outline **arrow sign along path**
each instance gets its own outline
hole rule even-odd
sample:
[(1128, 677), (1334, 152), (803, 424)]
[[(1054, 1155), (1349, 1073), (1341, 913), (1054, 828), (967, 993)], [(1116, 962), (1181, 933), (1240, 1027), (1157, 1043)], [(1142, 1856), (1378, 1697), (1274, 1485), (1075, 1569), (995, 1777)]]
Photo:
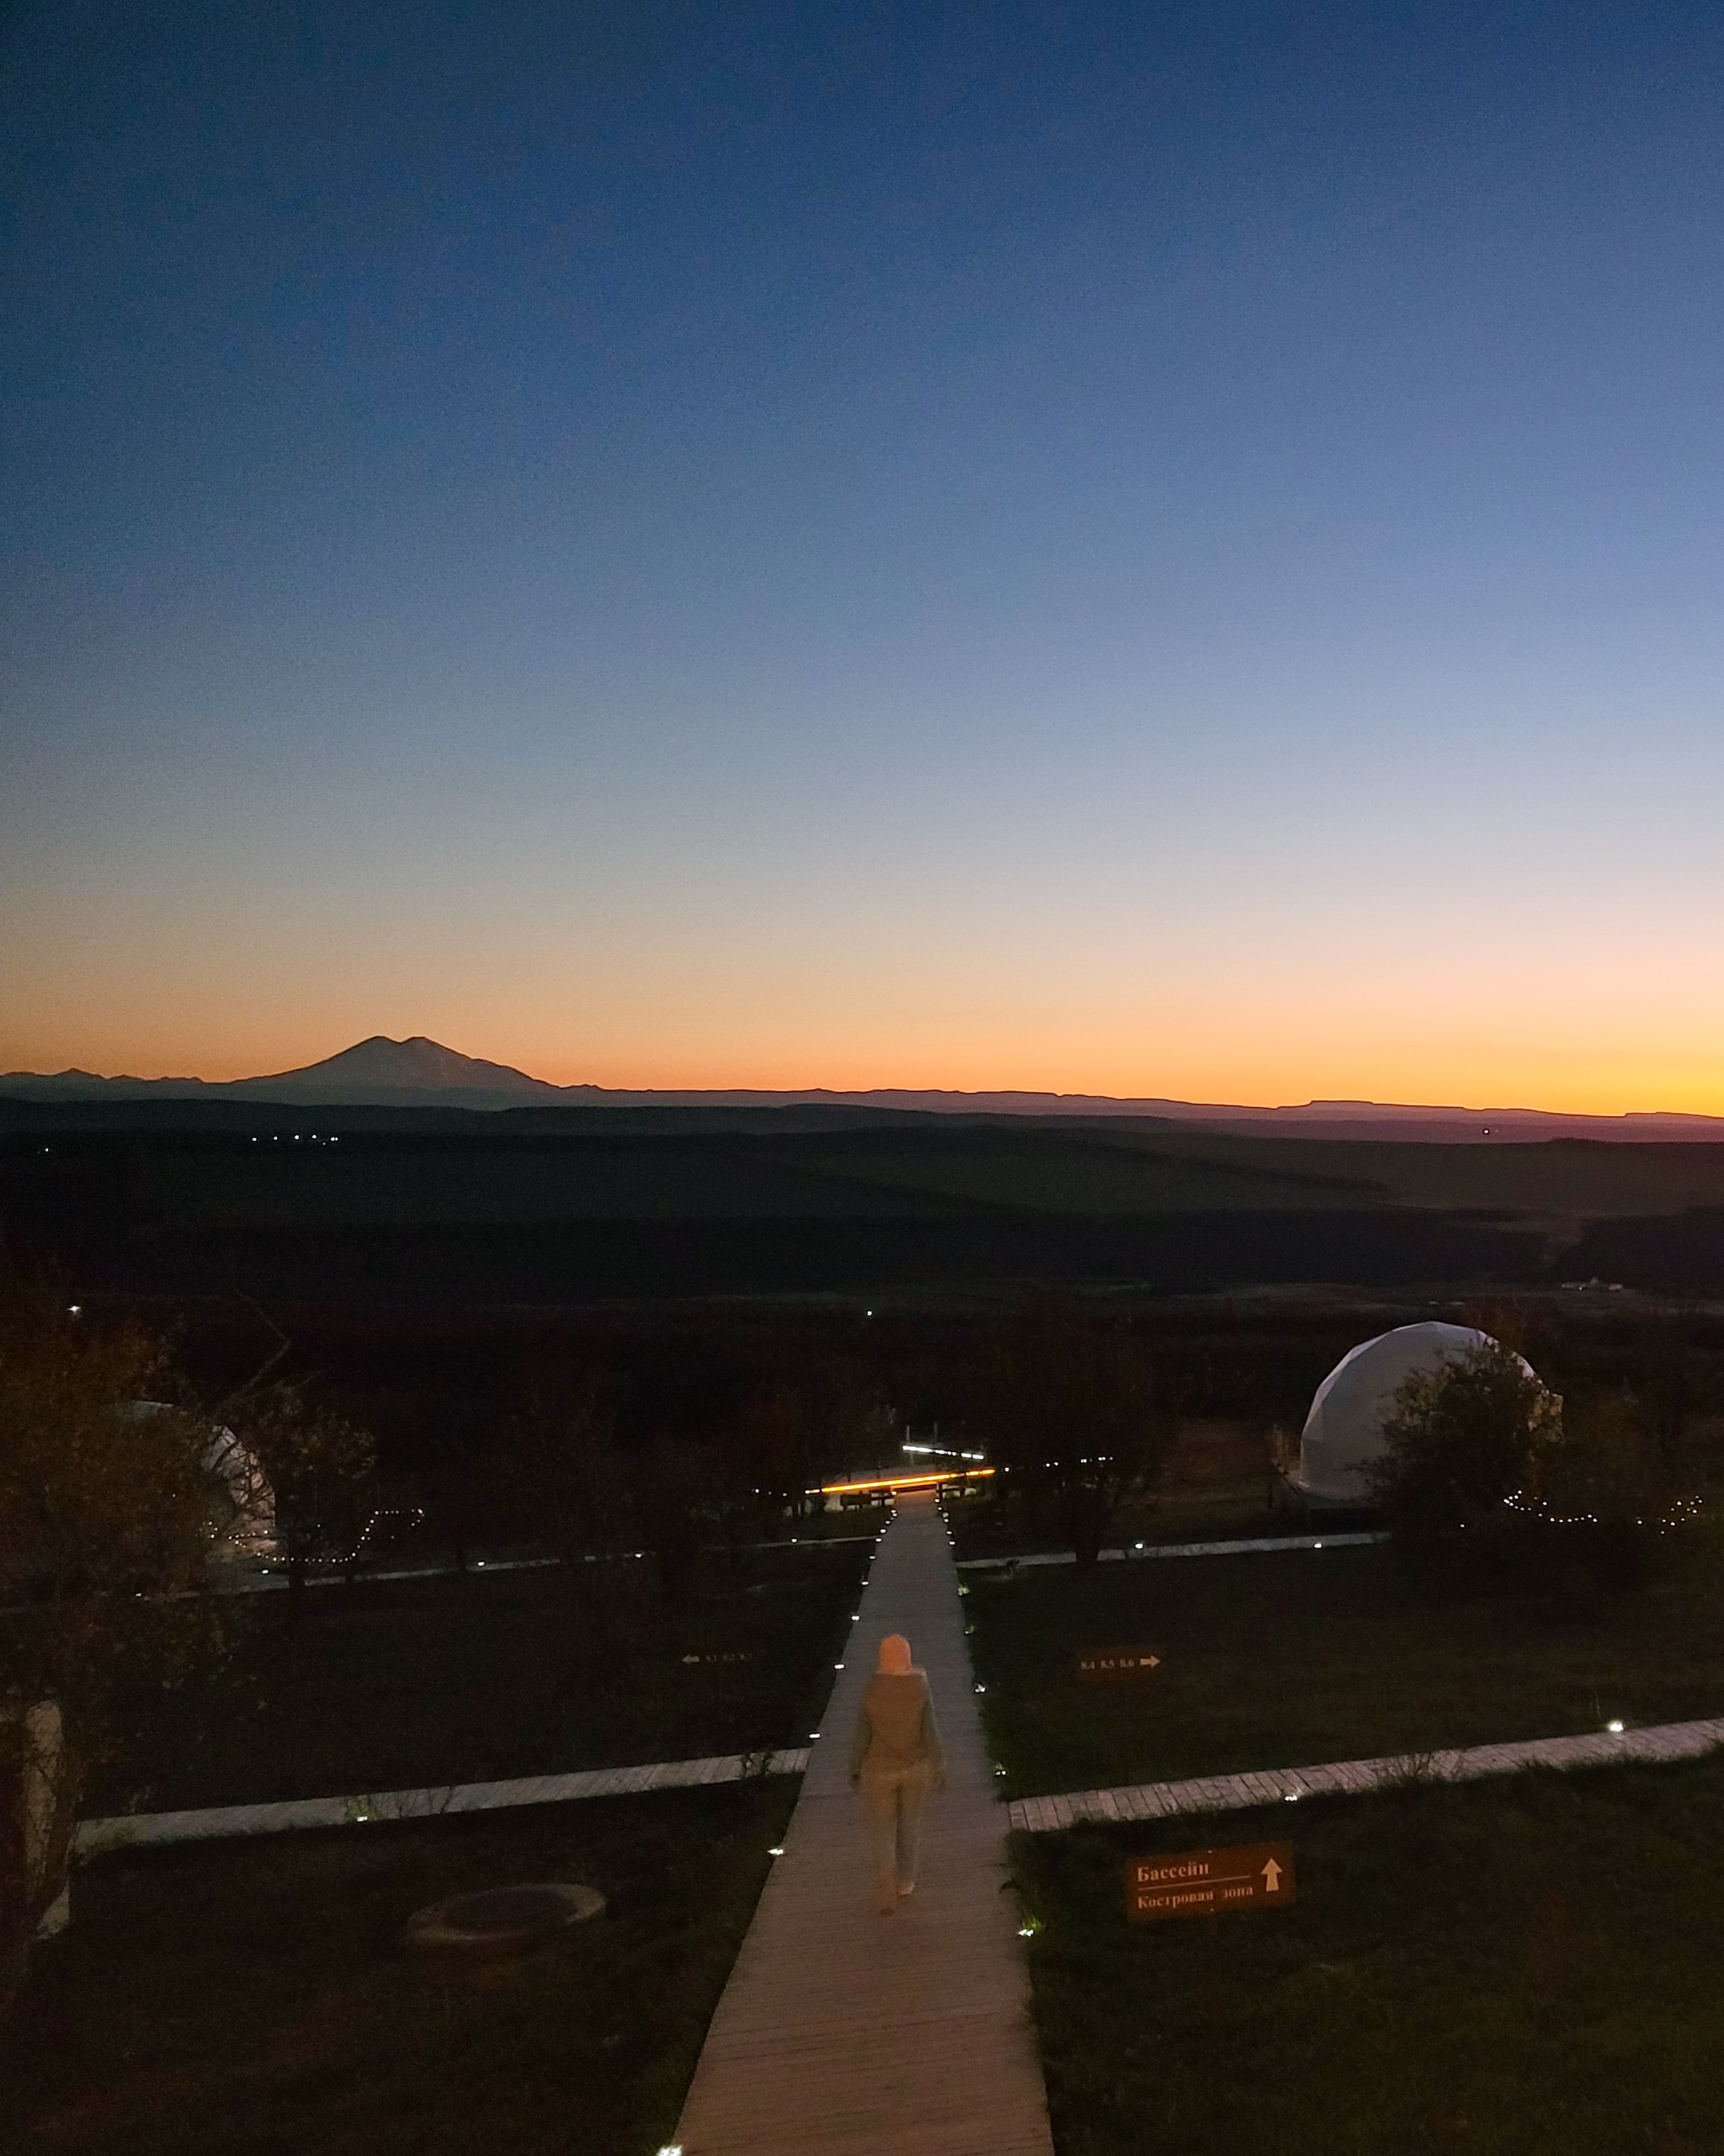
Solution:
[(1076, 1674), (1080, 1680), (1090, 1682), (1128, 1680), (1145, 1675), (1161, 1666), (1162, 1658), (1157, 1651), (1146, 1648), (1097, 1649), (1078, 1654)]
[(1134, 1859), (1125, 1866), (1127, 1916), (1135, 1922), (1188, 1915), (1212, 1915), (1228, 1909), (1287, 1904), (1296, 1898), (1292, 1845), (1282, 1843), (1185, 1851)]

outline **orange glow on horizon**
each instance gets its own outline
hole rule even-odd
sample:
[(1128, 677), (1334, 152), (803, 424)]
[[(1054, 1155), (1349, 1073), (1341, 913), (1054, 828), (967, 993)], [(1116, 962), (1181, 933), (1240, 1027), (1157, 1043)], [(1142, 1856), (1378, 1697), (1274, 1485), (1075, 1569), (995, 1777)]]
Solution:
[(554, 1083), (632, 1091), (1046, 1093), (1265, 1108), (1324, 1099), (1604, 1115), (1657, 1111), (1724, 1115), (1724, 965), (1674, 948), (1519, 973), (1510, 957), (1472, 971), (1463, 956), (1402, 972), (1356, 950), (1332, 972), (1311, 961), (1202, 977), (1194, 966), (1161, 982), (1131, 974), (1063, 980), (1051, 968), (1014, 980), (1006, 961), (951, 984), (937, 954), (897, 973), (874, 966), (747, 971), (706, 983), (694, 953), (678, 970), (631, 976), (620, 958), (584, 976), (488, 978), (476, 961), (446, 976), (414, 966), (391, 980), (370, 963), (331, 987), (317, 950), (236, 982), (221, 966), (190, 964), (172, 981), (143, 946), (94, 947), (82, 976), (47, 990), (39, 976), (7, 1004), (0, 1070), (235, 1079), (303, 1068), (375, 1034), (431, 1040)]
[[(510, 1067), (556, 1085), (589, 1085), (615, 1092), (684, 1092), (1035, 1094), (1266, 1108), (1323, 1100), (1609, 1116), (1650, 1112), (1724, 1115), (1724, 1038), (1714, 1054), (1547, 1053), (1465, 1051), (1353, 1038), (1343, 1046), (1285, 1038), (1167, 1042), (1160, 1056), (1051, 1052), (1046, 1032), (1025, 1041), (1019, 1055), (989, 1042), (987, 1052), (953, 1052), (932, 1041), (895, 1050), (877, 1037), (810, 1053), (743, 1042), (736, 1053), (662, 1045), (656, 1053), (577, 1052), (546, 1041), (536, 1052), (431, 1018), (370, 1027), (401, 1040), (422, 1032), (467, 1055)], [(292, 1034), (258, 1026), (208, 1052), (145, 1037), (129, 1048), (19, 1029), (0, 1048), (0, 1070), (51, 1073), (71, 1068), (144, 1078), (200, 1078), (211, 1083), (291, 1071), (322, 1060), (367, 1035), (364, 1029), (334, 1036), (324, 1025)]]

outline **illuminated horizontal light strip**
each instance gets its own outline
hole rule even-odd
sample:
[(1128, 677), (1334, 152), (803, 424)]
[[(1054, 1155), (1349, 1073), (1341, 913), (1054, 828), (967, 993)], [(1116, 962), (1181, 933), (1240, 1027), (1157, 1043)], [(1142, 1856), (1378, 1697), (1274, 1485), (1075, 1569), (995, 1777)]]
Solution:
[(940, 1471), (886, 1476), (861, 1481), (822, 1485), (804, 1493), (807, 1495), (832, 1495), (922, 1487), (992, 1475), (997, 1471), (989, 1466), (960, 1470)]

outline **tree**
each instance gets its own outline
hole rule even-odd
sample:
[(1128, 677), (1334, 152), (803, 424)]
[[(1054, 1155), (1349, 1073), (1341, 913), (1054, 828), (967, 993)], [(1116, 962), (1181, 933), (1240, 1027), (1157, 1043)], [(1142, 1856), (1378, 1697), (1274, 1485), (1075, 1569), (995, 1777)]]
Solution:
[(1671, 1534), (1698, 1506), (1672, 1470), (1657, 1405), (1623, 1387), (1571, 1407), (1563, 1440), (1540, 1460), (1530, 1515), (1533, 1529), (1548, 1546), (1547, 1557), (1562, 1558), (1599, 1588), (1619, 1590), (1642, 1585), (1657, 1571)]
[(1499, 1557), (1522, 1539), (1508, 1501), (1536, 1490), (1546, 1461), (1562, 1436), (1562, 1404), (1517, 1355), (1493, 1342), (1412, 1372), (1399, 1389), (1383, 1426), (1384, 1451), (1368, 1473), (1373, 1493), (1397, 1539), (1419, 1555), (1466, 1553)]
[(678, 1618), (686, 1615), (693, 1601), (703, 1531), (722, 1525), (727, 1493), (714, 1448), (674, 1438), (662, 1438), (649, 1445), (631, 1463), (631, 1481), (639, 1541), (652, 1553), (661, 1597), (666, 1608)]
[(1153, 1486), (1161, 1473), (1178, 1421), (1168, 1385), (1141, 1344), (1123, 1328), (1092, 1318), (1067, 1296), (1046, 1295), (1026, 1300), (993, 1336), (975, 1375), (973, 1424), (987, 1442), (995, 1466), (1010, 1470), (1013, 1485), (1049, 1509), (1081, 1567), (1093, 1565), (1121, 1505)]
[(375, 1441), (368, 1431), (310, 1397), (300, 1383), (281, 1382), (233, 1396), (216, 1412), (227, 1416), (274, 1494), (277, 1545), (287, 1567), (290, 1600), (295, 1605), (311, 1561), (354, 1556), (371, 1513), (376, 1461)]
[(536, 1386), (503, 1428), (489, 1455), (490, 1480), (498, 1501), (546, 1552), (573, 1570), (591, 1556), (614, 1554), (629, 1545), (630, 1506), (627, 1477), (615, 1444), (612, 1416), (595, 1386), (578, 1384), (567, 1387)]
[(642, 1621), (643, 1600), (635, 1554), (637, 1518), (628, 1467), (616, 1445), (611, 1410), (596, 1384), (577, 1382), (536, 1387), (498, 1433), (489, 1459), (492, 1487), (499, 1504), (559, 1565), (565, 1606), (561, 1634), (547, 1645), (583, 1684), (601, 1688), (617, 1682), (631, 1637)]
[[(170, 1680), (197, 1661), (220, 1653), (224, 1636), (205, 1574), (213, 1509), (208, 1418), (173, 1407), (142, 1418), (126, 1412), (133, 1403), (162, 1391), (167, 1357), (162, 1341), (133, 1323), (103, 1326), (68, 1311), (61, 1291), (13, 1278), (0, 1284), (0, 1690), (13, 1767), (35, 1790), (35, 1823), (0, 1834), (0, 2012), (15, 1994), (40, 1917), (58, 1895), (80, 1799), (92, 1770), (112, 1749), (116, 1701), (139, 1685)], [(17, 1807), (19, 1782), (14, 1779), (0, 1807)]]
[(785, 1386), (769, 1393), (758, 1395), (745, 1404), (737, 1425), (732, 1445), (745, 1467), (764, 1519), (777, 1521), (787, 1514), (800, 1520), (806, 1506), (806, 1491), (816, 1474), (817, 1420), (811, 1403), (805, 1393)]

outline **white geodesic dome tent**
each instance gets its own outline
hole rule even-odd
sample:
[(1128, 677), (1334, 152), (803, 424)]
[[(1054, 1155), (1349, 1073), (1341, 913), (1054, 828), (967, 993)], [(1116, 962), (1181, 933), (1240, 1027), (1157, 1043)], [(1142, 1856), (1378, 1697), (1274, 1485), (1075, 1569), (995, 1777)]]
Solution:
[[(211, 1425), (203, 1462), (210, 1493), (210, 1555), (221, 1560), (272, 1556), (276, 1548), (274, 1493), (255, 1455), (225, 1425)], [(166, 1403), (141, 1400), (130, 1403), (122, 1412), (132, 1421), (173, 1411)]]
[(1301, 1434), (1299, 1463), (1287, 1478), (1293, 1489), (1316, 1504), (1365, 1505), (1373, 1499), (1365, 1472), (1384, 1452), (1383, 1427), (1400, 1387), (1414, 1371), (1430, 1369), (1497, 1344), (1482, 1330), (1440, 1322), (1423, 1322), (1395, 1328), (1353, 1347), (1317, 1387)]

